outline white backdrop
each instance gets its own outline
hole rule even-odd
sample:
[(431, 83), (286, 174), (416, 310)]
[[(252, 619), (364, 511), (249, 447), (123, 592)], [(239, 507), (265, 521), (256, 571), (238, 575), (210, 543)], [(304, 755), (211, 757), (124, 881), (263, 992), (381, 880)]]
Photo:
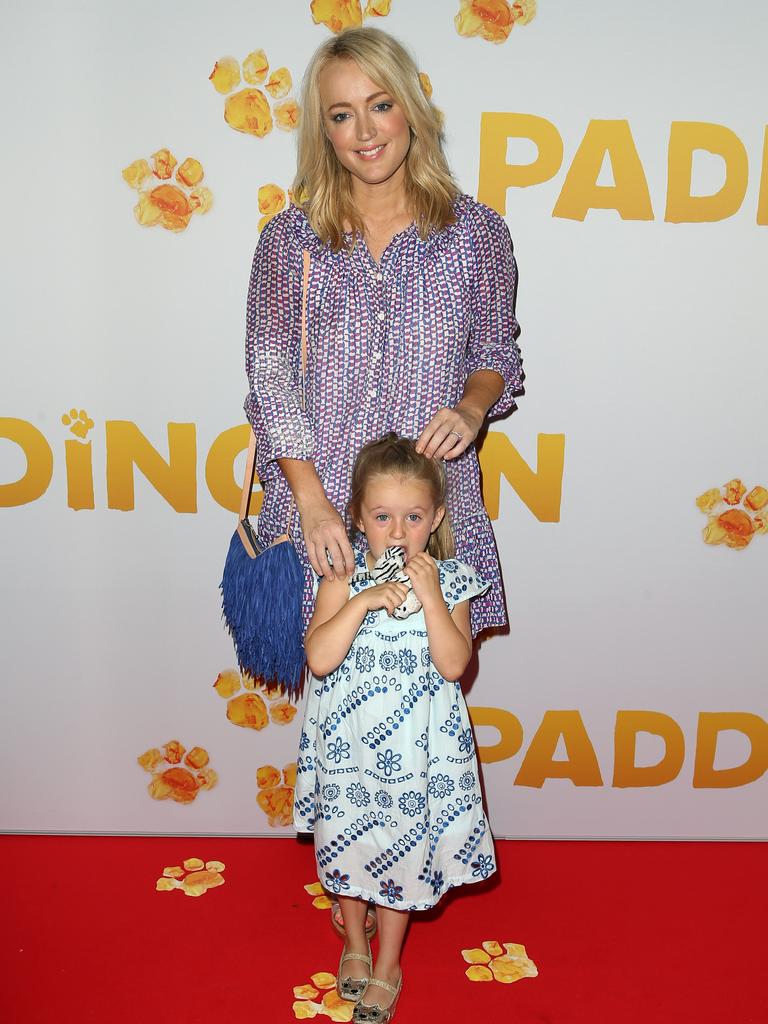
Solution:
[[(756, 0), (727, 8), (710, 0), (681, 0), (661, 11), (629, 2), (541, 0), (535, 17), (500, 44), (459, 35), (453, 22), (460, 0), (393, 1), (390, 15), (374, 21), (412, 47), (446, 117), (450, 160), (463, 190), (484, 198), (509, 174), (500, 164), (530, 164), (537, 147), (521, 138), (494, 145), (485, 112), (532, 115), (554, 124), (564, 157), (546, 181), (508, 188), (505, 209), (521, 270), (518, 305), (527, 383), (518, 413), (493, 426), (484, 457), (487, 487), (502, 474), (497, 525), (512, 630), (483, 644), (467, 698), (475, 718), (494, 833), (513, 837), (767, 837), (765, 775), (768, 759), (764, 600), (768, 544), (757, 510), (741, 503), (732, 530), (757, 529), (745, 549), (703, 543), (699, 494), (739, 477), (748, 490), (768, 483), (763, 417), (768, 356), (763, 341), (768, 165), (763, 169), (766, 9)], [(234, 130), (223, 120), (224, 100), (208, 79), (216, 60), (264, 49), (272, 69), (286, 65), (297, 85), (308, 57), (330, 30), (313, 22), (308, 0), (171, 4), (32, 1), (6, 15), (0, 50), (7, 83), (3, 113), (1, 294), (4, 325), (0, 407), (3, 723), (0, 828), (9, 831), (292, 834), (278, 823), (291, 788), (263, 773), (259, 807), (256, 769), (293, 762), (301, 717), (256, 729), (234, 726), (213, 683), (235, 660), (220, 620), (218, 584), (234, 516), (210, 494), (204, 467), (214, 439), (242, 422), (244, 298), (259, 225), (258, 188), (270, 182), (287, 188), (293, 173), (294, 135), (277, 127), (261, 139)], [(672, 122), (711, 123), (730, 128), (727, 187), (737, 189), (745, 152), (748, 174), (743, 202), (702, 204), (721, 220), (665, 219), (668, 175), (684, 180), (684, 158), (667, 155)], [(137, 224), (123, 168), (162, 149), (201, 161), (214, 206), (179, 233)], [(622, 187), (612, 197), (642, 205), (644, 173), (653, 219), (591, 207), (583, 220), (552, 214), (568, 178), (572, 204), (596, 194), (576, 150), (599, 135), (601, 121), (626, 121), (638, 155), (605, 159), (596, 184)], [(150, 797), (138, 756), (173, 739), (206, 750), (219, 783), (185, 803)], [(131, 427), (169, 460), (168, 424), (179, 424), (170, 491), (157, 464), (135, 470), (134, 508), (124, 512)], [(631, 710), (661, 714), (672, 745), (640, 730), (635, 765), (675, 764), (650, 775), (614, 768), (616, 723), (654, 729), (660, 720), (626, 716)], [(724, 158), (699, 148), (694, 154), (691, 195), (715, 195), (727, 179)], [(564, 463), (546, 456), (530, 494), (515, 469), (515, 449), (535, 473), (539, 435), (564, 436)]]

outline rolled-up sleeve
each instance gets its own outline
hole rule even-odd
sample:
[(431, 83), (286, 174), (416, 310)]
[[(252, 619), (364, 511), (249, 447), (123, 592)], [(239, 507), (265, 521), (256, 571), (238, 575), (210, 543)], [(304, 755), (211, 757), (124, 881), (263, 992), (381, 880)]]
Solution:
[(301, 355), (301, 322), (302, 276), (301, 249), (292, 235), (288, 218), (278, 214), (262, 232), (253, 260), (247, 302), (245, 357), (249, 388), (244, 408), (257, 440), (257, 473), (262, 481), (273, 474), (276, 458), (310, 459), (314, 454), (315, 440), (311, 422), (302, 408)]
[(517, 269), (510, 233), (505, 221), (497, 212), (482, 204), (476, 204), (470, 233), (476, 257), (476, 263), (471, 296), (471, 328), (465, 366), (467, 377), (478, 370), (487, 369), (497, 372), (504, 379), (504, 391), (488, 412), (488, 416), (499, 416), (517, 407), (513, 395), (522, 393), (524, 376), (518, 340), (520, 327), (515, 315), (517, 284)]

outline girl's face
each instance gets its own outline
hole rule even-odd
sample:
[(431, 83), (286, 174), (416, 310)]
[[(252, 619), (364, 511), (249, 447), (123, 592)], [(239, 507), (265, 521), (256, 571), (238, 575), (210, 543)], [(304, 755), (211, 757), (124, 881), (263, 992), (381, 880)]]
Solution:
[(362, 184), (373, 185), (387, 181), (398, 173), (404, 177), (404, 163), (410, 144), (410, 129), (404, 113), (391, 94), (385, 91), (365, 75), (355, 61), (350, 59), (335, 59), (328, 63), (318, 76), (324, 127), (338, 159)]
[(373, 477), (364, 489), (360, 518), (356, 525), (365, 534), (372, 556), (377, 559), (389, 546), (399, 546), (405, 548), (409, 559), (415, 554), (425, 550), (431, 534), (438, 527), (445, 513), (444, 507), (435, 505), (430, 486), (423, 480), (386, 475)]

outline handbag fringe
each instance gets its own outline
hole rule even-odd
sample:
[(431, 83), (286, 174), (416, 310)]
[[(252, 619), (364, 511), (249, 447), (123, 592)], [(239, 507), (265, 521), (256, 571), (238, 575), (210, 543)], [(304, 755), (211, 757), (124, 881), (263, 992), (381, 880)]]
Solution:
[(302, 602), (304, 586), (304, 575), (301, 563), (293, 545), (287, 538), (268, 547), (254, 559), (248, 555), (236, 530), (231, 539), (220, 586), (222, 597), (222, 612), (228, 630), (233, 639), (239, 669), (244, 673), (282, 687), (292, 696), (297, 696), (300, 687), (304, 663)]

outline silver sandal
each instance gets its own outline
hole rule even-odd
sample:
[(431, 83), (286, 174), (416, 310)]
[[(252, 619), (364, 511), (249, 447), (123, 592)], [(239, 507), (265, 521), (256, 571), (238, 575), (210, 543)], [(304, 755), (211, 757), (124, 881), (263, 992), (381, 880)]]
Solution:
[(359, 960), (366, 963), (370, 972), (372, 972), (372, 957), (369, 943), (368, 946), (368, 954), (361, 954), (353, 952), (342, 952), (337, 974), (336, 991), (341, 999), (357, 1003), (366, 990), (371, 978), (354, 978), (350, 976), (342, 977), (342, 966), (346, 960)]
[(388, 1024), (393, 1019), (397, 1002), (402, 988), (402, 971), (396, 987), (373, 977), (367, 983), (366, 990), (372, 986), (378, 986), (393, 994), (394, 998), (389, 1007), (383, 1008), (376, 1004), (369, 1005), (358, 1001), (354, 1008), (352, 1020), (358, 1024)]

